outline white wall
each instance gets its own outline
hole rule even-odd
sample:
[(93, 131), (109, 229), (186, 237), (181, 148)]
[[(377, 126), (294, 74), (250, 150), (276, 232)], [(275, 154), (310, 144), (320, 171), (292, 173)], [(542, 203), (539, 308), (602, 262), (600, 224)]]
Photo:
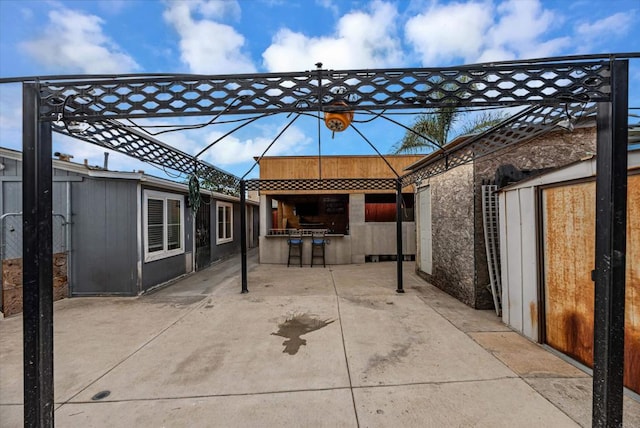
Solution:
[(536, 190), (533, 186), (499, 193), (500, 246), (502, 290), (502, 314), (503, 322), (533, 340), (537, 342), (539, 338), (538, 319), (538, 279), (537, 256), (536, 196)]
[(418, 269), (428, 274), (432, 274), (432, 228), (431, 205), (431, 190), (430, 186), (425, 186), (418, 189), (416, 196), (416, 200), (415, 204), (416, 210), (416, 232), (417, 236), (416, 261)]

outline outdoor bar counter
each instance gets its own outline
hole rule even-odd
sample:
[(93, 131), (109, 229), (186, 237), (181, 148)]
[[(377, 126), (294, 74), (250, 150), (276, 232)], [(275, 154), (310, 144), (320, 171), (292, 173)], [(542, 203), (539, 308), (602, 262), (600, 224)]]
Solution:
[[(282, 229), (272, 229), (269, 234), (260, 237), (260, 262), (271, 264), (287, 264), (289, 249), (288, 244), (289, 232)], [(326, 241), (325, 246), (325, 262), (328, 265), (343, 264), (348, 264), (352, 263), (351, 256), (351, 235), (327, 233), (323, 236)], [(302, 249), (302, 264), (308, 266), (311, 264), (311, 249), (312, 233), (319, 233), (318, 229), (302, 229), (294, 232), (302, 233), (303, 248)], [(322, 267), (322, 259), (317, 257), (314, 261), (314, 267), (317, 265)], [(297, 257), (290, 263), (294, 266), (299, 266), (299, 261)]]
[[(327, 265), (361, 263), (365, 263), (366, 256), (389, 256), (393, 257), (397, 254), (396, 239), (396, 222), (379, 222), (377, 223), (350, 223), (349, 234), (342, 234), (328, 233), (324, 236), (327, 241), (325, 248), (325, 261)], [(277, 264), (287, 264), (289, 231), (301, 231), (296, 229), (267, 229), (268, 233), (259, 237), (260, 263)], [(406, 260), (415, 255), (415, 222), (403, 222), (402, 226), (403, 236), (403, 254)], [(320, 231), (317, 229), (302, 229), (303, 235), (303, 266), (309, 266), (311, 262), (311, 247), (312, 233)], [(314, 259), (314, 266), (322, 263), (320, 259)], [(297, 258), (291, 261), (293, 265), (300, 265)]]

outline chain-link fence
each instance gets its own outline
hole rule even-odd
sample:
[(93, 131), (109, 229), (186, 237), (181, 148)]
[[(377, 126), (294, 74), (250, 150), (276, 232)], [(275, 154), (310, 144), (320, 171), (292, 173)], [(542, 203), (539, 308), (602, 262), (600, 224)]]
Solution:
[[(0, 260), (1, 264), (0, 275), (0, 308), (5, 312), (5, 303), (3, 297), (8, 286), (5, 284), (9, 276), (15, 277), (19, 271), (21, 276), (22, 266), (23, 222), (22, 213), (6, 213), (0, 217)], [(66, 270), (68, 253), (67, 240), (67, 228), (69, 226), (64, 215), (54, 213), (52, 219), (52, 243), (53, 254), (62, 254), (65, 256), (64, 263), (54, 260), (58, 268), (64, 265), (64, 271), (63, 273), (66, 277)], [(17, 278), (11, 278), (11, 283), (17, 282)], [(54, 274), (59, 276), (61, 272), (54, 272)], [(21, 277), (18, 282), (21, 283)]]

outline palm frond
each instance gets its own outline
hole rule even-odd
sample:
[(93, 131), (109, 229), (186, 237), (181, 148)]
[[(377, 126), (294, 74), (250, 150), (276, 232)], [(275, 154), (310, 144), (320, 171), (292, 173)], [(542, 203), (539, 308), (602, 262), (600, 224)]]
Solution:
[(477, 116), (472, 120), (468, 121), (463, 128), (461, 134), (473, 134), (482, 132), (487, 130), (499, 124), (504, 121), (508, 117), (504, 114), (499, 112), (483, 112), (481, 115)]

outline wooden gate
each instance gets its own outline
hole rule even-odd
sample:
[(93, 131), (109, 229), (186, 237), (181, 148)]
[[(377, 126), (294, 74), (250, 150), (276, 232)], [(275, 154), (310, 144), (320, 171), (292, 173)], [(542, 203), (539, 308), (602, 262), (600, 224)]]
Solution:
[[(547, 344), (590, 367), (593, 367), (594, 284), (591, 278), (595, 257), (595, 182), (543, 189), (543, 228), (545, 323), (545, 335)], [(625, 362), (624, 385), (640, 394), (640, 175), (630, 175), (628, 185), (625, 323)]]

